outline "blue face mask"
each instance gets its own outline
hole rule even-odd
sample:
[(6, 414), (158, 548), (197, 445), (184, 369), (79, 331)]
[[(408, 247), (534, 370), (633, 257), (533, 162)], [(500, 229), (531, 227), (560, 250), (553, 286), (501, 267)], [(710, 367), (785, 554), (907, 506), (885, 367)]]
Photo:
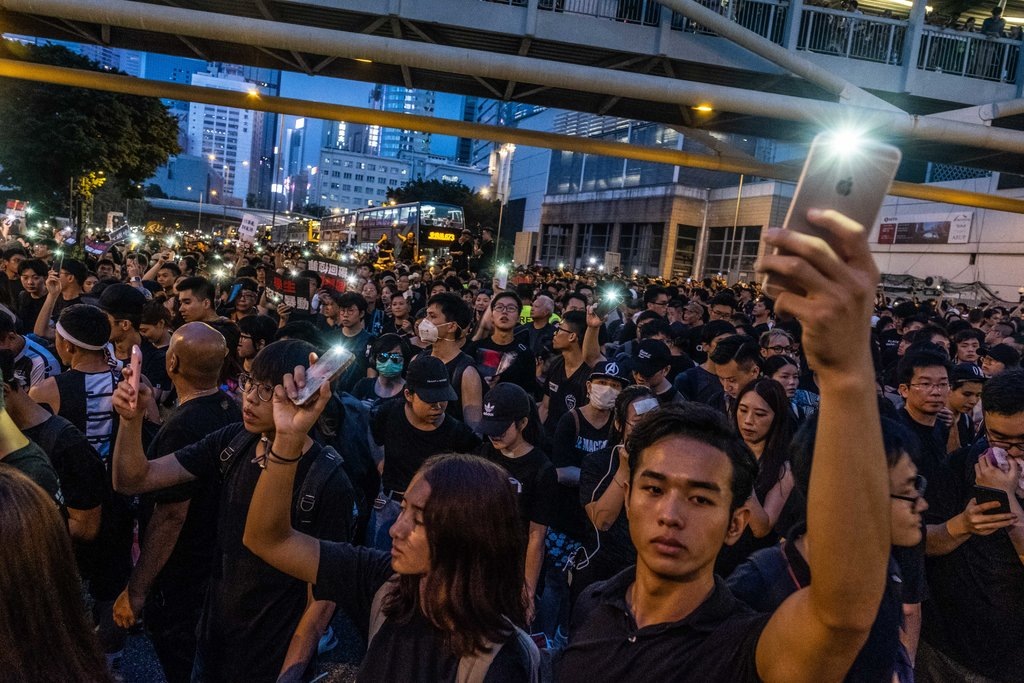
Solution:
[(403, 367), (403, 362), (400, 360), (388, 360), (383, 362), (379, 361), (376, 362), (376, 369), (379, 375), (386, 377), (395, 377), (401, 374)]

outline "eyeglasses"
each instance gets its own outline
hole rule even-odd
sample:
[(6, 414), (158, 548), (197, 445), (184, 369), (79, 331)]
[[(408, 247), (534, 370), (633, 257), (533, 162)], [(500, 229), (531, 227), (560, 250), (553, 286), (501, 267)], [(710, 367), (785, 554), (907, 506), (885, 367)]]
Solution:
[(273, 399), (274, 391), (274, 387), (268, 384), (258, 382), (248, 373), (240, 373), (238, 377), (238, 384), (244, 394), (248, 394), (255, 388), (258, 399), (263, 402), (268, 402)]
[(403, 360), (403, 354), (400, 352), (381, 352), (377, 354), (377, 360), (381, 362), (386, 362), (392, 360), (399, 361)]
[(667, 300), (664, 301), (655, 301), (650, 303), (654, 306), (661, 307), (665, 307), (669, 304)]
[(555, 333), (564, 332), (562, 333), (570, 334), (574, 333), (574, 331), (563, 327), (559, 326), (555, 328)]
[(763, 347), (767, 350), (776, 353), (788, 353), (793, 351), (793, 346), (788, 346), (776, 345), (774, 346), (769, 346)]
[(500, 305), (501, 304), (492, 306), (492, 310), (497, 313), (519, 313), (519, 308), (514, 304)]
[(890, 494), (890, 498), (893, 499), (905, 501), (911, 503), (912, 507), (916, 507), (917, 503), (924, 495), (927, 485), (927, 481), (924, 476), (919, 474), (915, 476), (914, 487), (917, 493), (917, 496), (906, 496), (894, 494)]
[(926, 393), (929, 393), (935, 390), (942, 392), (950, 389), (950, 383), (948, 382), (933, 383), (927, 382), (917, 383), (909, 384), (908, 386)]
[(1020, 454), (1024, 454), (1024, 441), (1006, 441), (998, 440), (988, 437), (989, 446), (1001, 448), (1009, 453), (1015, 450)]

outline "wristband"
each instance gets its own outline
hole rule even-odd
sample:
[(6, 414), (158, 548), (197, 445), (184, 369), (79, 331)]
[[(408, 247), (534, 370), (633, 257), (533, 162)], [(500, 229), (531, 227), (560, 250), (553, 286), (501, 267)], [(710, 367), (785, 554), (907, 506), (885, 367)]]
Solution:
[(272, 445), (267, 445), (267, 454), (272, 461), (284, 464), (293, 464), (298, 462), (302, 458), (303, 454), (300, 451), (300, 454), (294, 458), (286, 458), (278, 454), (273, 450)]

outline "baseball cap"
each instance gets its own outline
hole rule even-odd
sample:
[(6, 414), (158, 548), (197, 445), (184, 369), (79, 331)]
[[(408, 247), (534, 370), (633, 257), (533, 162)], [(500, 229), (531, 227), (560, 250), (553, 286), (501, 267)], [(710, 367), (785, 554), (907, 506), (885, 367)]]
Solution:
[(624, 387), (632, 383), (627, 374), (627, 368), (615, 361), (601, 361), (596, 364), (589, 377), (590, 380), (599, 379), (607, 379), (619, 381)]
[(671, 364), (671, 352), (665, 343), (656, 339), (645, 339), (640, 341), (637, 354), (633, 360), (634, 369), (643, 377), (650, 377)]
[(987, 356), (1005, 365), (1007, 369), (1014, 368), (1020, 365), (1021, 355), (1013, 348), (1005, 344), (996, 344), (987, 349), (983, 355)]
[(952, 370), (950, 379), (954, 387), (967, 382), (985, 382), (987, 379), (978, 365), (971, 363), (961, 363), (954, 366)]
[(495, 437), (499, 436), (505, 432), (514, 421), (530, 416), (530, 399), (524, 389), (517, 385), (507, 382), (501, 382), (488, 392), (483, 399), (482, 418), (478, 429), (483, 435)]
[(457, 400), (458, 396), (450, 384), (447, 370), (444, 363), (438, 358), (428, 355), (420, 355), (411, 361), (408, 367), (406, 377), (406, 384), (412, 392), (426, 402), (433, 403)]
[(143, 293), (131, 285), (116, 283), (105, 287), (99, 297), (98, 307), (116, 319), (130, 320), (137, 324), (147, 301)]

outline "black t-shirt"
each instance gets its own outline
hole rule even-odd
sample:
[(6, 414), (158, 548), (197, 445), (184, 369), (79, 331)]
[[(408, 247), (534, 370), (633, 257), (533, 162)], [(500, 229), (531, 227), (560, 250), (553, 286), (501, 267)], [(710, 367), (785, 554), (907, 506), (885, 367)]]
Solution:
[[(190, 587), (201, 591), (209, 577), (216, 554), (217, 540), (216, 525), (220, 484), (219, 479), (207, 477), (178, 485), (144, 496), (140, 524), (144, 536), (155, 505), (190, 501), (188, 512), (173, 550), (154, 582), (154, 588), (183, 589)], [(219, 391), (215, 394), (196, 398), (186, 402), (171, 413), (155, 436), (147, 452), (147, 457), (151, 460), (170, 454), (197, 442), (207, 435), (241, 419), (240, 411), (236, 403), (224, 392)]]
[(483, 379), (495, 378), (494, 382), (508, 382), (519, 385), (531, 396), (538, 396), (539, 390), (536, 379), (536, 371), (535, 356), (524, 342), (514, 340), (508, 344), (498, 344), (491, 338), (485, 338), (467, 345), (463, 351), (475, 359), (477, 369)]
[(546, 433), (552, 437), (563, 414), (587, 404), (586, 383), (592, 371), (591, 367), (585, 363), (581, 363), (571, 377), (566, 377), (565, 357), (560, 357), (553, 362), (547, 378), (548, 414), (544, 426)]
[(644, 680), (657, 681), (699, 681), (703, 683), (738, 683), (759, 681), (756, 666), (756, 646), (770, 616), (756, 613), (732, 596), (724, 581), (716, 577), (714, 590), (692, 613), (680, 621), (638, 628), (626, 603), (625, 594), (635, 579), (635, 568), (629, 568), (609, 580), (592, 585), (581, 595), (576, 604), (567, 648), (559, 661), (556, 678), (562, 683)]
[[(209, 680), (242, 681), (276, 681), (292, 636), (306, 607), (307, 587), (305, 583), (276, 570), (251, 553), (241, 542), (251, 498), (262, 469), (253, 459), (257, 441), (252, 439), (250, 447), (237, 455), (221, 486), (217, 522), (217, 538), (220, 555), (216, 560), (199, 628), (199, 652), (204, 661)], [(304, 532), (325, 540), (345, 540), (349, 533), (353, 502), (352, 488), (342, 468), (337, 468), (320, 495), (315, 520)], [(197, 443), (178, 450), (174, 455), (182, 466), (199, 480), (220, 481), (220, 454), (244, 428), (242, 424), (233, 424), (210, 434)], [(315, 443), (298, 464), (292, 503), (314, 460), (322, 449)]]
[(0, 463), (8, 465), (20, 471), (43, 489), (63, 512), (65, 505), (59, 479), (45, 452), (34, 442), (30, 441), (27, 445), (8, 454), (0, 459)]
[(431, 431), (421, 430), (411, 425), (405, 413), (405, 398), (400, 396), (382, 402), (375, 407), (371, 415), (371, 432), (376, 442), (384, 448), (384, 468), (382, 478), (382, 488), (387, 491), (404, 492), (418, 469), (430, 456), (442, 453), (475, 453), (480, 445), (480, 439), (463, 423), (447, 414), (439, 427)]
[[(409, 683), (455, 683), (459, 659), (446, 651), (442, 633), (417, 610), (408, 621), (399, 623), (387, 618), (370, 643), (357, 679), (361, 683), (376, 683), (386, 681)], [(368, 633), (373, 596), (393, 574), (389, 553), (363, 547), (355, 547), (347, 543), (320, 542), (320, 560), (314, 594), (317, 599), (334, 601), (352, 620), (361, 634)], [(484, 679), (485, 683), (519, 683), (530, 680), (530, 660), (528, 652), (512, 640), (505, 644), (493, 659)]]
[(332, 343), (343, 346), (355, 356), (354, 362), (345, 370), (337, 381), (337, 388), (342, 391), (349, 391), (357, 381), (367, 376), (368, 360), (367, 351), (375, 339), (365, 328), (356, 335), (350, 337), (340, 334), (333, 338)]
[(61, 312), (66, 308), (84, 302), (81, 296), (68, 300), (64, 299), (62, 296), (58, 296), (53, 308), (51, 315), (51, 321), (55, 324), (59, 317)]
[[(902, 674), (899, 680), (912, 680), (912, 666), (900, 640), (900, 630), (903, 618), (902, 605), (920, 602), (912, 597), (907, 589), (918, 590), (918, 586), (910, 587), (905, 584), (901, 568), (893, 554), (889, 561), (886, 586), (878, 613), (865, 643), (844, 679), (849, 683), (890, 683), (895, 672)], [(774, 612), (786, 598), (811, 582), (810, 567), (797, 549), (789, 543), (758, 550), (728, 578), (728, 587), (736, 597), (756, 610), (770, 614)], [(923, 562), (923, 551), (915, 561), (919, 567)], [(919, 573), (918, 568), (909, 568), (911, 573)]]
[(17, 304), (17, 314), (22, 326), (19, 332), (23, 334), (32, 332), (39, 313), (45, 301), (45, 295), (34, 299), (27, 291), (22, 291), (18, 293)]
[(515, 458), (506, 456), (486, 442), (481, 451), (482, 457), (503, 467), (509, 474), (518, 491), (519, 513), (525, 530), (528, 531), (530, 522), (545, 526), (551, 526), (554, 521), (555, 500), (558, 494), (557, 472), (545, 453), (536, 447), (525, 455)]
[(142, 373), (154, 387), (169, 392), (173, 387), (166, 370), (166, 354), (168, 347), (158, 348), (146, 339), (141, 339), (140, 350), (142, 354), (142, 363), (141, 367)]
[(952, 488), (951, 473), (946, 464), (947, 460), (946, 447), (948, 436), (948, 429), (939, 422), (932, 426), (923, 425), (914, 420), (905, 408), (898, 411), (900, 420), (916, 436), (918, 443), (915, 464), (919, 472), (927, 481), (925, 495), (929, 508), (923, 515), (927, 524), (943, 523), (963, 510), (963, 505), (956, 506), (957, 496)]
[[(949, 555), (927, 558), (927, 574), (931, 598), (924, 602), (922, 638), (932, 646), (971, 670), (992, 679), (1012, 683), (1024, 683), (1024, 567), (1005, 528), (986, 536), (973, 535)], [(949, 465), (952, 485), (948, 494), (953, 499), (943, 507), (962, 510), (967, 501), (974, 497), (975, 465), (989, 445), (983, 437), (972, 447), (959, 450), (950, 456)]]
[[(552, 442), (552, 462), (555, 468), (575, 467), (580, 468), (586, 455), (601, 450), (607, 446), (611, 422), (610, 417), (602, 427), (596, 427), (590, 423), (578, 408), (565, 414), (560, 418)], [(556, 518), (552, 526), (556, 529), (579, 541), (592, 540), (592, 527), (580, 502), (579, 486), (559, 484)]]
[(109, 481), (103, 462), (79, 429), (62, 417), (54, 415), (36, 426), (22, 429), (24, 435), (40, 446), (47, 455), (59, 479), (67, 507), (78, 510), (90, 510), (102, 504), (107, 495)]
[(680, 373), (675, 380), (674, 386), (683, 396), (687, 400), (716, 406), (721, 403), (721, 397), (724, 393), (720, 380), (716, 375), (699, 366), (695, 366)]
[(355, 384), (350, 393), (355, 398), (371, 406), (389, 398), (393, 398), (396, 396), (402, 396), (402, 392), (393, 396), (381, 396), (376, 393), (377, 383), (377, 377), (364, 377)]
[[(599, 578), (608, 578), (636, 562), (636, 552), (629, 533), (628, 522), (623, 505), (623, 509), (607, 531), (599, 532), (587, 543), (588, 551), (597, 552), (597, 556), (591, 559), (591, 564), (598, 560), (603, 568), (608, 568), (607, 575)], [(579, 493), (581, 506), (585, 506), (601, 497), (612, 483), (619, 466), (618, 452), (611, 447), (607, 447), (584, 456), (581, 467)], [(595, 550), (598, 540), (600, 540), (600, 548)]]

